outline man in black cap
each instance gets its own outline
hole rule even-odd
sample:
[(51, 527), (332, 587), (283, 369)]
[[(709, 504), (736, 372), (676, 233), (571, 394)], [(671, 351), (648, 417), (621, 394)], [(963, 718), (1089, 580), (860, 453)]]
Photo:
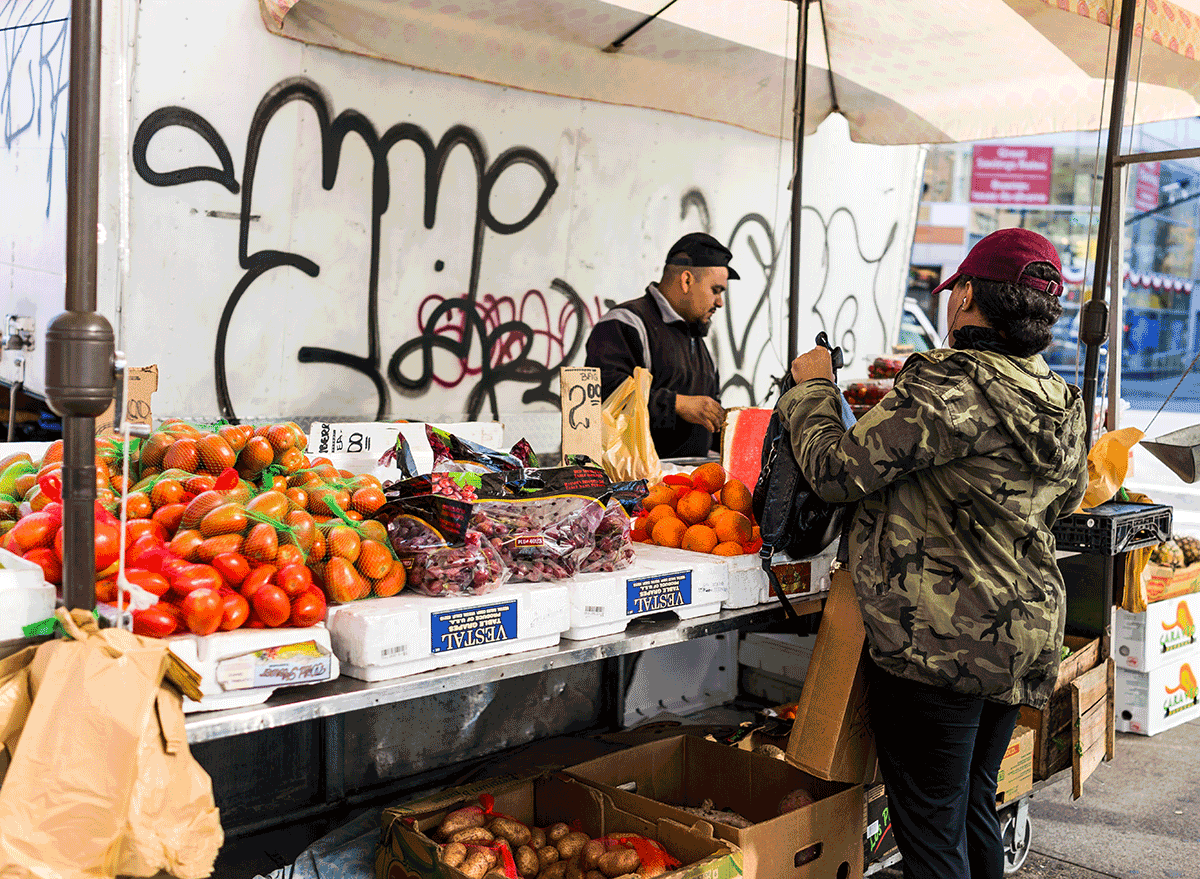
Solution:
[(661, 458), (704, 457), (714, 445), (714, 435), (723, 426), (725, 413), (719, 401), (720, 386), (717, 370), (704, 340), (714, 313), (723, 305), (729, 279), (740, 277), (729, 265), (731, 251), (705, 232), (685, 235), (670, 248), (660, 282), (649, 284), (643, 297), (618, 304), (598, 321), (587, 340), (587, 366), (601, 368), (602, 397), (606, 398), (639, 366), (650, 369), (652, 380), (649, 408), (651, 435)]

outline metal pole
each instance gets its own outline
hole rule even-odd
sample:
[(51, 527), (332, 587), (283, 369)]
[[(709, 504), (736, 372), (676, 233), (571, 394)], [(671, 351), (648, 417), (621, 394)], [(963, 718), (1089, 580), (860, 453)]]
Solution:
[(1113, 90), (1097, 237), (1096, 259), (1092, 292), (1080, 311), (1080, 338), (1086, 345), (1083, 385), (1083, 398), (1086, 420), (1086, 445), (1091, 448), (1093, 435), (1093, 419), (1096, 395), (1099, 349), (1106, 339), (1108, 310), (1106, 295), (1112, 231), (1114, 227), (1113, 195), (1116, 159), (1119, 154), (1124, 112), (1124, 103), (1133, 33), (1136, 0), (1122, 0), (1120, 25), (1113, 81)]
[[(1108, 348), (1106, 372), (1107, 398), (1107, 415), (1105, 421), (1105, 429), (1111, 431), (1120, 428), (1121, 367), (1123, 351), (1124, 297), (1115, 293), (1109, 310), (1108, 337), (1111, 342)], [(1111, 288), (1115, 291), (1123, 291), (1123, 272), (1122, 257), (1125, 251), (1127, 236), (1126, 224), (1119, 222), (1113, 224), (1110, 277)], [(1128, 191), (1129, 167), (1116, 168), (1117, 182), (1113, 190), (1113, 210), (1117, 217), (1123, 216), (1124, 194)]]
[(71, 0), (70, 51), (65, 312), (53, 318), (47, 329), (46, 375), (45, 388), (48, 406), (63, 419), (63, 454), (64, 602), (68, 608), (94, 608), (94, 506), (96, 498), (95, 421), (112, 400), (114, 336), (109, 322), (95, 311), (96, 304), (100, 113), (101, 0)]
[(793, 174), (791, 188), (790, 258), (787, 337), (788, 366), (798, 355), (798, 322), (800, 278), (800, 234), (802, 203), (802, 178), (804, 127), (806, 100), (806, 52), (808, 21), (808, 0), (797, 0), (798, 17), (797, 34), (797, 55), (795, 69), (795, 86), (793, 132)]

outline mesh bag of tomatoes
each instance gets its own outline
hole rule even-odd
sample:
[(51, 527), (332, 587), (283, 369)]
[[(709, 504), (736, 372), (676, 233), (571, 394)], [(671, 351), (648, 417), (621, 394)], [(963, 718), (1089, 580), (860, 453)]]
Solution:
[(283, 422), (261, 425), (221, 425), (214, 430), (205, 430), (182, 421), (172, 419), (165, 422), (145, 440), (139, 451), (139, 477), (153, 476), (168, 470), (179, 470), (216, 475), (227, 469), (235, 469), (241, 478), (254, 482), (262, 481), (264, 474), (291, 474), (311, 466), (306, 454), (307, 436), (295, 422)]

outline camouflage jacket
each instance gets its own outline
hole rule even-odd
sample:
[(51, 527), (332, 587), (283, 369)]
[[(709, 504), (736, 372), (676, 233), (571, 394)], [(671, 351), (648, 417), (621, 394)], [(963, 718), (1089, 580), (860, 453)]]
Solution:
[(1055, 560), (1054, 519), (1077, 509), (1087, 484), (1084, 412), (1080, 393), (1050, 371), (1042, 357), (1017, 358), (987, 351), (942, 349), (911, 356), (896, 378), (894, 388), (849, 431), (841, 426), (837, 386), (826, 380), (808, 380), (785, 394), (777, 406), (787, 422), (799, 466), (820, 496), (829, 502), (857, 502), (850, 529), (850, 568), (860, 600), (872, 658), (883, 669), (898, 676), (1008, 704), (1044, 705), (1049, 698), (1059, 665), (1065, 618), (1065, 588)]

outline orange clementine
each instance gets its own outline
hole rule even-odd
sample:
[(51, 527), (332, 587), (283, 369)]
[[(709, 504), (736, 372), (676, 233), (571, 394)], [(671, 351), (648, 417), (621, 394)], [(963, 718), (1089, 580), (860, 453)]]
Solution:
[(676, 499), (675, 492), (671, 486), (660, 483), (652, 487), (642, 502), (643, 509), (648, 511), (660, 505), (668, 505), (673, 506)]
[(736, 478), (729, 478), (721, 490), (720, 497), (721, 503), (733, 510), (747, 516), (751, 516), (752, 502), (752, 496), (746, 485)]
[(693, 483), (696, 488), (712, 494), (720, 490), (726, 482), (726, 472), (720, 464), (715, 462), (709, 462), (695, 469), (692, 474)]
[(662, 504), (653, 508), (645, 518), (644, 530), (652, 532), (655, 525), (656, 525), (665, 518), (678, 518), (672, 506), (668, 504)]
[(702, 553), (710, 553), (718, 545), (718, 537), (711, 527), (701, 524), (693, 524), (688, 528), (683, 537), (681, 547), (686, 550)]
[(674, 492), (676, 505), (680, 499), (681, 499), (693, 489), (685, 485), (676, 485), (670, 486)]
[(749, 519), (740, 513), (728, 512), (719, 519), (715, 526), (714, 531), (721, 542), (735, 542), (740, 545), (751, 541), (753, 527)]
[(678, 548), (681, 544), (688, 527), (684, 522), (674, 516), (663, 519), (654, 525), (651, 534), (653, 542), (660, 546)]
[(712, 527), (713, 527), (720, 516), (729, 511), (729, 508), (719, 503), (714, 503), (710, 511), (707, 519), (705, 523)]
[(708, 516), (713, 505), (712, 495), (705, 491), (692, 489), (679, 500), (676, 508), (679, 518), (690, 526), (703, 522)]
[(726, 541), (717, 544), (713, 549), (711, 554), (721, 556), (735, 556), (743, 554), (743, 548), (740, 544), (730, 541)]

